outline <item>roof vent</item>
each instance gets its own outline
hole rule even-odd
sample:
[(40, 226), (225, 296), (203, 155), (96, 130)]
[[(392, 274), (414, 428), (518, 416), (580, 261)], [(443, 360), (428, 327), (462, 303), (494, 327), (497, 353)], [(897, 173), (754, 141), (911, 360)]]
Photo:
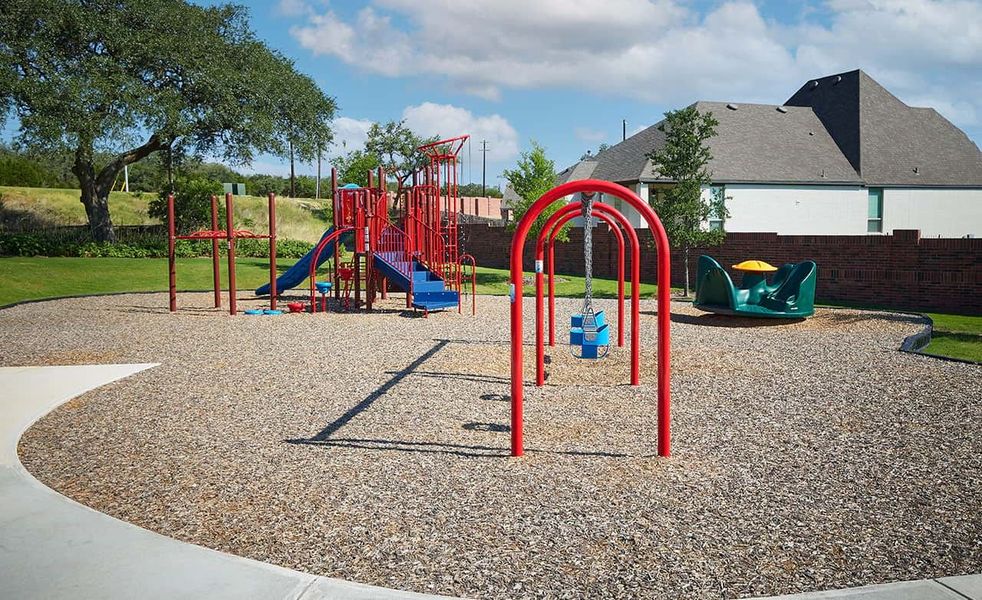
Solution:
[(817, 80), (814, 80), (809, 83), (810, 90), (811, 89), (813, 89), (817, 88), (819, 84)]
[(833, 80), (833, 85), (836, 85), (841, 82), (842, 78), (841, 76), (836, 76)]
[(813, 136), (815, 135), (813, 131), (809, 131), (808, 134), (809, 136)]
[(913, 167), (913, 172), (915, 175), (919, 174), (919, 167)]
[(785, 107), (783, 106), (779, 106), (775, 109), (779, 112), (782, 113), (787, 113), (788, 111), (789, 110)]
[(739, 106), (735, 104), (731, 103), (728, 103), (726, 106), (727, 109), (734, 110), (738, 110)]

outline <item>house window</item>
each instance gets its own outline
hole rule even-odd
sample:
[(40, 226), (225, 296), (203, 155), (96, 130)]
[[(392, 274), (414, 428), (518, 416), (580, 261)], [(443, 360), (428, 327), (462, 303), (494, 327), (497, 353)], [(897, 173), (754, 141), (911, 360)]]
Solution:
[(711, 210), (709, 214), (708, 224), (710, 231), (720, 231), (724, 229), (725, 203), (725, 186), (710, 186), (710, 196)]
[(883, 188), (870, 188), (868, 191), (868, 206), (867, 233), (881, 233), (883, 230)]

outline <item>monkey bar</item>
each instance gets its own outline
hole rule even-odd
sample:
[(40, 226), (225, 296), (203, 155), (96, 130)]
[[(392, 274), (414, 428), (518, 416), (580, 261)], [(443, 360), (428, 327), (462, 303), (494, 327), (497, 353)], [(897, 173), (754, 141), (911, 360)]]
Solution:
[(245, 229), (233, 229), (233, 197), (231, 193), (225, 193), (226, 213), (226, 227), (223, 231), (218, 228), (218, 211), (217, 196), (211, 195), (211, 229), (198, 231), (185, 235), (176, 235), (174, 195), (169, 193), (167, 200), (169, 285), (169, 312), (177, 312), (176, 265), (176, 240), (212, 240), (212, 248), (214, 303), (215, 308), (221, 307), (220, 267), (219, 260), (219, 240), (227, 240), (227, 249), (229, 289), (229, 311), (231, 315), (237, 315), (236, 288), (236, 267), (235, 248), (237, 239), (269, 239), (270, 269), (270, 308), (275, 309), (277, 300), (276, 279), (276, 235), (275, 212), (275, 194), (268, 193), (268, 215), (269, 229), (266, 235), (257, 234)]
[[(666, 457), (670, 455), (670, 249), (665, 231), (656, 213), (632, 191), (615, 183), (593, 179), (574, 181), (555, 187), (533, 203), (519, 221), (512, 239), (510, 265), (511, 289), (510, 293), (511, 351), (511, 456), (520, 456), (524, 454), (523, 432), (523, 250), (530, 228), (546, 208), (568, 196), (580, 193), (599, 193), (614, 196), (629, 204), (645, 218), (654, 236), (657, 250), (658, 354), (657, 410), (658, 418), (658, 455)], [(631, 329), (632, 354), (640, 348), (640, 329), (636, 326)], [(640, 312), (639, 293), (636, 288), (632, 292), (632, 319)], [(632, 280), (639, 281), (640, 269), (639, 260), (632, 262)], [(538, 329), (541, 329), (542, 303), (537, 301)], [(541, 291), (541, 266), (537, 274), (537, 289)], [(541, 345), (541, 332), (537, 331), (538, 345)], [(631, 241), (636, 244), (636, 234)], [(628, 229), (629, 237), (634, 229)]]

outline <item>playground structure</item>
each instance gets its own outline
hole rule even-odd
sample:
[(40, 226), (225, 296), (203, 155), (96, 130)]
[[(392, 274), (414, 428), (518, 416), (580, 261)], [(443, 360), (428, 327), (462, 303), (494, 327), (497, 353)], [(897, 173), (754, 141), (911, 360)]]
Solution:
[[(732, 267), (744, 273), (740, 287), (735, 286), (729, 275), (717, 261), (708, 256), (699, 256), (694, 307), (704, 311), (723, 315), (783, 319), (801, 319), (813, 316), (817, 274), (817, 266), (814, 261), (806, 260), (796, 264), (789, 263), (777, 268), (761, 261), (745, 261)], [(766, 276), (767, 272), (775, 272), (773, 279), (769, 284)]]
[(219, 230), (218, 217), (218, 201), (215, 195), (211, 195), (211, 228), (184, 235), (176, 235), (174, 195), (169, 193), (167, 201), (168, 233), (169, 295), (169, 312), (177, 312), (176, 263), (176, 240), (211, 240), (211, 250), (213, 269), (214, 307), (221, 308), (221, 293), (219, 240), (227, 240), (227, 246), (229, 301), (229, 314), (237, 315), (236, 282), (236, 265), (235, 248), (237, 239), (267, 239), (269, 243), (270, 267), (270, 311), (275, 311), (277, 298), (276, 287), (276, 249), (275, 194), (268, 193), (268, 234), (262, 235), (243, 229), (233, 229), (233, 197), (231, 193), (225, 193), (226, 215), (226, 226), (224, 230)]
[[(315, 247), (277, 280), (276, 285), (264, 285), (256, 290), (257, 295), (280, 293), (308, 281), (311, 311), (317, 312), (317, 292), (322, 293), (321, 310), (326, 309), (325, 290), (332, 290), (336, 301), (344, 300), (347, 308), (364, 306), (370, 312), (378, 296), (386, 297), (390, 287), (406, 293), (406, 307), (423, 311), (425, 317), (432, 311), (455, 307), (462, 313), (462, 281), (465, 263), (470, 267), (472, 304), (472, 312), (476, 314), (476, 265), (473, 256), (460, 254), (458, 219), (460, 204), (458, 184), (458, 154), (469, 137), (465, 135), (430, 143), (418, 149), (429, 158), (429, 164), (412, 175), (412, 185), (398, 190), (391, 204), (384, 171), (368, 172), (368, 186), (338, 185), (337, 170), (332, 170), (334, 226), (327, 231)], [(329, 260), (329, 282), (317, 282), (317, 269)], [(342, 263), (341, 245), (352, 244), (351, 263)]]
[[(658, 217), (647, 204), (627, 188), (614, 183), (598, 180), (579, 180), (560, 185), (540, 197), (526, 212), (516, 226), (511, 247), (510, 327), (511, 331), (511, 456), (522, 456), (524, 452), (523, 427), (523, 250), (530, 228), (548, 206), (574, 194), (581, 194), (580, 205), (570, 204), (553, 214), (547, 221), (537, 241), (535, 265), (536, 291), (536, 386), (544, 385), (543, 284), (544, 238), (555, 235), (554, 229), (565, 217), (574, 218), (579, 210), (584, 218), (584, 243), (587, 250), (587, 292), (584, 307), (583, 334), (586, 339), (586, 321), (590, 310), (590, 268), (589, 252), (591, 235), (590, 218), (595, 214), (603, 214), (624, 228), (632, 244), (631, 351), (631, 385), (640, 385), (640, 292), (638, 284), (640, 277), (639, 245), (636, 232), (622, 214), (611, 206), (592, 199), (595, 194), (610, 195), (620, 199), (639, 212), (653, 232), (657, 250), (658, 358), (657, 374), (658, 454), (666, 458), (670, 453), (670, 249), (665, 231)], [(550, 313), (550, 345), (554, 344), (554, 306)], [(623, 272), (619, 280), (619, 301), (623, 301)], [(623, 330), (623, 319), (619, 318), (619, 337)]]
[[(369, 172), (367, 187), (350, 184), (339, 187), (336, 170), (332, 169), (332, 202), (334, 223), (311, 250), (280, 276), (276, 275), (275, 195), (268, 194), (269, 232), (267, 236), (233, 228), (233, 196), (226, 193), (226, 228), (219, 230), (217, 198), (212, 196), (212, 228), (185, 235), (176, 234), (173, 194), (168, 199), (168, 233), (170, 292), (170, 311), (177, 311), (175, 240), (211, 240), (214, 277), (215, 308), (221, 307), (219, 263), (219, 239), (228, 242), (229, 314), (237, 315), (235, 275), (235, 241), (242, 238), (268, 239), (270, 244), (270, 282), (255, 290), (257, 296), (270, 296), (270, 308), (263, 314), (281, 314), (276, 309), (277, 297), (284, 292), (308, 282), (310, 312), (327, 311), (327, 297), (332, 291), (335, 301), (349, 309), (362, 307), (370, 312), (379, 294), (385, 299), (391, 287), (406, 293), (406, 307), (423, 313), (455, 307), (462, 313), (462, 283), (467, 267), (471, 281), (472, 314), (476, 314), (476, 262), (473, 256), (460, 253), (458, 222), (460, 203), (458, 180), (458, 154), (468, 139), (466, 135), (426, 144), (417, 149), (429, 159), (428, 164), (412, 175), (412, 186), (398, 189), (393, 200), (387, 190), (384, 170)], [(329, 260), (327, 281), (317, 281), (317, 269)], [(352, 247), (350, 262), (342, 262), (344, 244)], [(290, 313), (305, 312), (307, 307), (292, 303)]]

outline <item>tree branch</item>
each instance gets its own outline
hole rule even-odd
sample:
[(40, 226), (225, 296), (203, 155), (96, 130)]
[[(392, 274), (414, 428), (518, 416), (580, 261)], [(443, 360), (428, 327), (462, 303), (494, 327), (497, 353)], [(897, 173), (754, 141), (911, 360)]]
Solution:
[(154, 133), (147, 142), (140, 146), (124, 152), (118, 155), (100, 171), (97, 177), (97, 186), (100, 190), (107, 186), (112, 185), (118, 172), (125, 166), (136, 162), (148, 156), (152, 153), (167, 146), (158, 134)]

